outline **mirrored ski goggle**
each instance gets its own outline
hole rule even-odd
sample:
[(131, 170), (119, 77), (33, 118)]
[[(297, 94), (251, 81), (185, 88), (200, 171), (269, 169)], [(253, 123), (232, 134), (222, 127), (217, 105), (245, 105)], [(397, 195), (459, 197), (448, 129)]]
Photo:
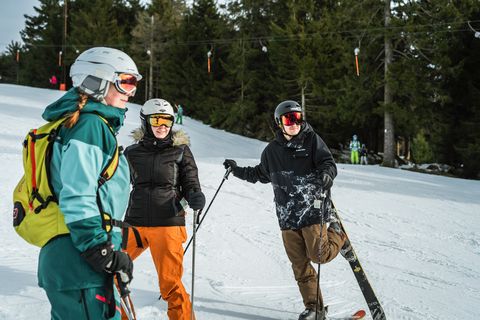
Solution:
[(134, 75), (122, 73), (123, 74), (117, 74), (117, 77), (114, 83), (114, 84), (116, 88), (120, 93), (133, 96), (135, 93), (137, 87), (137, 83), (138, 81), (136, 77)]
[(169, 128), (173, 126), (174, 119), (172, 116), (164, 114), (153, 114), (148, 117), (148, 121), (151, 126), (154, 127), (159, 127), (163, 125)]
[(303, 123), (303, 116), (301, 112), (296, 111), (294, 112), (290, 112), (282, 115), (281, 118), (282, 125), (287, 126), (291, 126), (295, 124), (299, 125)]

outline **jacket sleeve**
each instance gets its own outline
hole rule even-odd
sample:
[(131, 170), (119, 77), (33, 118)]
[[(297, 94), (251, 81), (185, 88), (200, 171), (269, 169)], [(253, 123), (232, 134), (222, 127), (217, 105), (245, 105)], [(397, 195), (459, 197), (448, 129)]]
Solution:
[(315, 140), (313, 153), (314, 157), (314, 165), (318, 173), (322, 174), (325, 173), (329, 175), (333, 180), (337, 174), (337, 168), (333, 157), (330, 151), (325, 143), (318, 134), (315, 134)]
[(245, 180), (251, 183), (255, 183), (259, 181), (262, 183), (267, 183), (271, 182), (270, 178), (269, 169), (268, 163), (266, 155), (267, 149), (262, 152), (261, 159), (261, 163), (254, 167), (237, 167), (232, 171), (233, 175), (240, 179)]
[(133, 150), (138, 147), (138, 145), (137, 143), (129, 146), (124, 150), (124, 155), (127, 160), (129, 166), (130, 174), (130, 182), (133, 186), (135, 184), (136, 172), (134, 167), (132, 166), (130, 158), (130, 154), (132, 151)]
[(183, 191), (185, 196), (190, 192), (201, 191), (201, 188), (198, 176), (198, 169), (192, 153), (189, 147), (185, 145), (184, 147), (182, 160), (179, 166), (180, 175), (180, 179)]
[(97, 201), (98, 180), (103, 169), (113, 153), (115, 146), (114, 139), (108, 128), (99, 117), (95, 116), (87, 120), (84, 116), (80, 119), (78, 124), (71, 129), (68, 135), (69, 140), (63, 145), (60, 173), (60, 178), (62, 182), (62, 187), (59, 191), (59, 202), (60, 208), (64, 215), (66, 225), (69, 229), (74, 246), (81, 252), (108, 240), (107, 233), (102, 227), (102, 222)]

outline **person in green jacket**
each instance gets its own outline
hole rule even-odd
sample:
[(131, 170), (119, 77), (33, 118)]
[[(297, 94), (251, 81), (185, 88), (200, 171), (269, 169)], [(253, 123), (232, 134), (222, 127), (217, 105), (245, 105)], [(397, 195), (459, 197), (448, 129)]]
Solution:
[(351, 151), (351, 163), (354, 164), (359, 164), (359, 152), (361, 144), (360, 143), (357, 138), (357, 136), (358, 135), (354, 134), (351, 142), (350, 143), (349, 147)]
[(183, 109), (182, 105), (178, 104), (177, 108), (176, 121), (175, 123), (180, 124), (180, 125), (183, 124)]
[(141, 77), (133, 60), (122, 51), (110, 48), (96, 47), (85, 51), (79, 55), (71, 67), (70, 75), (73, 83), (73, 88), (46, 108), (42, 116), (48, 122), (64, 117), (68, 118), (59, 131), (59, 139), (54, 142), (50, 166), (52, 186), (70, 234), (57, 236), (49, 241), (40, 251), (38, 267), (38, 284), (45, 290), (51, 306), (51, 319), (121, 319), (121, 307), (114, 295), (113, 280), (114, 274), (123, 284), (127, 284), (132, 280), (133, 264), (129, 256), (120, 250), (121, 240), (120, 228), (115, 227), (109, 232), (101, 225), (104, 220), (100, 213), (106, 213), (116, 220), (122, 220), (128, 202), (130, 178), (128, 164), (124, 156), (120, 154), (116, 170), (109, 180), (101, 184), (100, 175), (117, 149), (116, 134), (123, 124), (128, 99), (135, 94), (137, 82)]

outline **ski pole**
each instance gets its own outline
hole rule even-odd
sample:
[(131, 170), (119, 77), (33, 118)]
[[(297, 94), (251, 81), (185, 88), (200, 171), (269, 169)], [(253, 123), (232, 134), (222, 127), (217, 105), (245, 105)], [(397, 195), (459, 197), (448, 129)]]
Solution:
[[(319, 250), (319, 260), (321, 259), (322, 237), (323, 228), (324, 222), (324, 218), (325, 202), (326, 194), (323, 192), (320, 193), (321, 202), (317, 200), (314, 201), (314, 206), (315, 208), (319, 208), (321, 210), (320, 215), (321, 213), (320, 233)], [(318, 319), (319, 313), (319, 309), (320, 287), (320, 277), (321, 265), (320, 261), (319, 261), (317, 269), (317, 292), (316, 303), (315, 320), (320, 320)]]
[[(226, 171), (222, 180), (214, 195), (207, 208), (205, 212), (200, 220), (197, 225), (196, 228), (195, 233), (200, 227), (200, 226), (205, 218), (211, 206), (217, 195), (223, 184), (228, 178), (229, 175), (231, 171), (231, 170), (230, 166)], [(187, 244), (187, 245), (184, 251), (184, 256), (187, 251), (193, 239), (193, 234), (192, 236)], [(193, 226), (195, 229), (195, 224)]]
[(117, 281), (118, 287), (116, 287), (119, 293), (121, 306), (126, 315), (128, 320), (136, 320), (136, 316), (134, 311), (133, 304), (130, 297), (130, 291), (125, 283), (123, 283), (117, 274)]
[(195, 258), (196, 238), (196, 224), (199, 223), (198, 218), (199, 210), (195, 210), (193, 216), (193, 231), (192, 238), (193, 242), (192, 257), (192, 275), (191, 296), (191, 320), (194, 320), (194, 290), (195, 270)]

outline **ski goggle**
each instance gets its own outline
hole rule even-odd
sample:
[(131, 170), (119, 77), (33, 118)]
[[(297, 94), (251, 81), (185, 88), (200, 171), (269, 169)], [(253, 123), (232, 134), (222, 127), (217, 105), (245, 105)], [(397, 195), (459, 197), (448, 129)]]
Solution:
[(123, 73), (119, 74), (117, 74), (117, 77), (114, 83), (115, 87), (120, 93), (133, 96), (135, 93), (137, 86), (138, 79), (137, 81), (137, 79), (134, 75)]
[(174, 119), (172, 116), (164, 114), (153, 114), (148, 116), (148, 123), (153, 127), (159, 127), (163, 125), (169, 128), (173, 126)]
[(281, 121), (283, 126), (291, 126), (295, 124), (299, 125), (303, 123), (303, 116), (301, 112), (295, 111), (297, 112), (290, 112), (282, 115), (281, 117)]

